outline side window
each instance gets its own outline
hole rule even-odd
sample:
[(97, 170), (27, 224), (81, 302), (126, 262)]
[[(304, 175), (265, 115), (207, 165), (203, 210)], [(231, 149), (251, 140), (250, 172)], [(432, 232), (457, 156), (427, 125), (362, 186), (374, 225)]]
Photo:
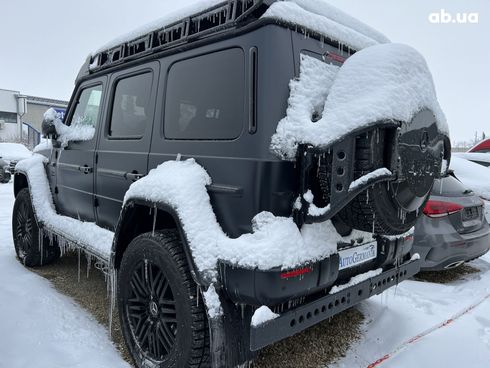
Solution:
[(171, 66), (168, 74), (165, 107), (165, 114), (164, 133), (166, 138), (175, 139), (233, 139), (239, 136), (242, 130), (244, 117), (245, 76), (244, 55), (242, 49), (234, 48), (177, 62)]
[(87, 126), (95, 128), (97, 126), (101, 101), (102, 97), (102, 85), (98, 85), (96, 86), (90, 87), (83, 90), (79, 96), (75, 110), (73, 114), (69, 126)]
[(149, 112), (151, 95), (153, 74), (150, 72), (118, 80), (115, 86), (115, 91), (113, 100), (111, 118), (109, 128), (109, 136), (115, 138), (141, 138), (143, 135), (150, 116)]

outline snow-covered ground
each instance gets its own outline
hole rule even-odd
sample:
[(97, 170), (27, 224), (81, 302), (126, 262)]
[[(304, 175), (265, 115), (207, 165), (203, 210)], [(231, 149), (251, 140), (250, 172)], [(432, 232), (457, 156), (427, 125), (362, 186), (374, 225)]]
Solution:
[[(447, 368), (466, 367), (487, 367), (490, 360), (490, 254), (470, 263), (481, 271), (480, 273), (470, 274), (459, 280), (448, 284), (438, 284), (416, 281), (406, 281), (382, 294), (361, 303), (359, 307), (366, 317), (362, 338), (347, 352), (346, 357), (333, 366), (338, 367), (367, 367), (388, 355), (387, 359), (375, 366), (386, 367), (443, 367)], [(424, 335), (417, 340), (418, 335)]]
[(56, 368), (76, 367), (107, 368), (130, 367), (123, 360), (109, 339), (107, 330), (96, 322), (94, 318), (84, 311), (71, 299), (57, 292), (48, 281), (24, 268), (16, 259), (11, 234), (11, 217), (13, 202), (13, 188), (12, 183), (0, 185), (0, 349), (0, 367), (17, 368), (23, 367)]

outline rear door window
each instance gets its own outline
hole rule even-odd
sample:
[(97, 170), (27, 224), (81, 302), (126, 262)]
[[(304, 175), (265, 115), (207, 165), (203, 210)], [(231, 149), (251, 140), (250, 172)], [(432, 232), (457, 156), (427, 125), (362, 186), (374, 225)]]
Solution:
[(152, 114), (149, 111), (153, 77), (151, 72), (140, 74), (124, 78), (116, 82), (113, 100), (111, 118), (109, 128), (109, 137), (114, 138), (142, 138), (147, 125), (151, 122), (148, 121)]
[(166, 138), (175, 139), (233, 139), (238, 137), (242, 130), (245, 111), (244, 101), (245, 93), (245, 74), (244, 55), (242, 49), (234, 48), (176, 62), (171, 66), (168, 74), (164, 118), (164, 133)]

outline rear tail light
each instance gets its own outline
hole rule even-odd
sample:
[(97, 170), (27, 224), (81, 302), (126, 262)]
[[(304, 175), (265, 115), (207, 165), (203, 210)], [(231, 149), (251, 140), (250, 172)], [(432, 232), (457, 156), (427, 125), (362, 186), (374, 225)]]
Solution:
[(424, 208), (423, 213), (427, 216), (433, 218), (438, 218), (453, 214), (461, 211), (465, 208), (458, 204), (450, 202), (438, 201), (433, 200), (429, 200)]

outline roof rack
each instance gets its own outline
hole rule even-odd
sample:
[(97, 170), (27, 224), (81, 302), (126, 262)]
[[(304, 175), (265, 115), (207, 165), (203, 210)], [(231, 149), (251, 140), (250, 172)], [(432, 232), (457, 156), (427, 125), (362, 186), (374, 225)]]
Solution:
[(94, 72), (100, 69), (121, 63), (127, 60), (142, 57), (150, 53), (167, 49), (202, 38), (208, 35), (246, 23), (249, 19), (258, 19), (275, 0), (228, 0), (200, 12), (155, 30), (106, 50), (99, 52), (91, 57), (89, 71)]

